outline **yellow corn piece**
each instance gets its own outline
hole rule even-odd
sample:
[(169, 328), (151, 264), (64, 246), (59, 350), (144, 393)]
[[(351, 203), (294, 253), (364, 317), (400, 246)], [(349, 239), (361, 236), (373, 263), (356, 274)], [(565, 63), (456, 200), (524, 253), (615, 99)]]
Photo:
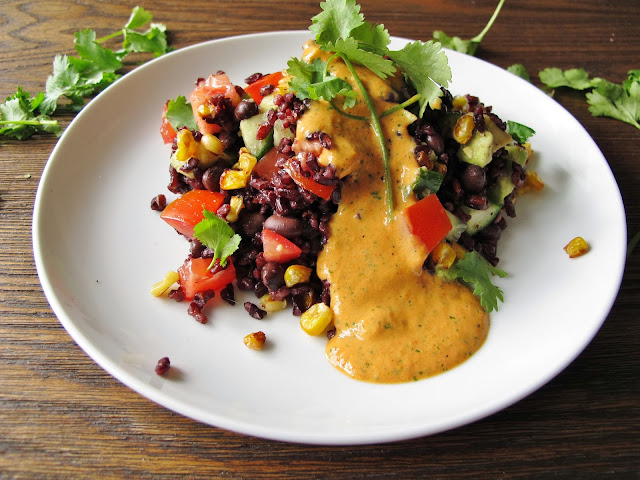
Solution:
[(564, 249), (568, 254), (570, 258), (574, 258), (586, 254), (589, 250), (589, 246), (585, 240), (581, 237), (576, 237), (567, 244)]
[(533, 153), (533, 149), (532, 148), (531, 143), (527, 142), (523, 144), (523, 148), (524, 146), (526, 153), (527, 151), (527, 161), (530, 159)]
[(289, 92), (289, 83), (292, 78), (291, 76), (287, 75), (285, 75), (279, 82), (277, 86), (276, 85), (275, 93), (283, 96), (287, 93)]
[(467, 251), (466, 249), (459, 244), (457, 243), (453, 243), (455, 244), (451, 244), (451, 247), (454, 251), (456, 255), (456, 259), (460, 260), (461, 259), (466, 255)]
[(467, 110), (468, 110), (468, 102), (466, 97), (465, 96), (461, 96), (455, 98), (452, 103), (454, 108), (454, 109), (462, 111)]
[(442, 99), (441, 97), (437, 97), (429, 102), (429, 105), (431, 109), (436, 110), (440, 110), (442, 106)]
[(453, 138), (460, 144), (465, 144), (471, 139), (475, 127), (475, 123), (472, 114), (467, 114), (460, 117), (457, 121), (454, 128), (453, 133)]
[(206, 134), (202, 136), (201, 141), (202, 146), (210, 152), (216, 154), (214, 155), (219, 155), (223, 153), (224, 147), (221, 141), (214, 135), (210, 134)]
[(246, 173), (248, 175), (251, 173), (257, 162), (256, 156), (251, 155), (245, 147), (240, 148), (240, 153), (238, 161), (234, 166), (234, 168), (239, 169)]
[(153, 285), (151, 290), (151, 294), (156, 297), (162, 296), (164, 294), (168, 294), (171, 288), (175, 283), (179, 281), (179, 274), (174, 271), (170, 271), (165, 275), (164, 279), (158, 282)]
[(249, 177), (246, 173), (241, 170), (225, 169), (222, 174), (220, 178), (220, 188), (223, 190), (233, 190), (246, 187)]
[(313, 305), (301, 315), (300, 322), (301, 327), (308, 335), (320, 335), (329, 325), (333, 319), (333, 312), (325, 303), (317, 303)]
[(243, 340), (245, 345), (249, 348), (253, 350), (261, 350), (266, 342), (266, 336), (263, 331), (259, 331), (246, 335)]
[(312, 270), (306, 266), (300, 265), (290, 265), (286, 270), (284, 274), (284, 279), (287, 287), (291, 287), (297, 284), (302, 283), (308, 282), (310, 278)]
[(446, 242), (442, 242), (435, 246), (430, 255), (432, 260), (436, 267), (447, 269), (451, 267), (457, 256), (455, 250)]
[(176, 159), (181, 162), (185, 162), (190, 158), (197, 155), (198, 151), (198, 142), (194, 139), (193, 135), (190, 130), (186, 129), (180, 129), (177, 134), (177, 149), (175, 153)]
[(535, 171), (527, 170), (526, 175), (524, 183), (517, 191), (518, 194), (522, 194), (535, 191), (539, 191), (544, 188), (544, 184), (538, 175)]
[(225, 218), (227, 222), (235, 222), (238, 220), (240, 212), (244, 206), (243, 199), (241, 196), (233, 196), (230, 200), (230, 209)]
[(287, 304), (286, 300), (279, 301), (271, 299), (270, 293), (269, 295), (268, 293), (264, 295), (259, 299), (263, 309), (268, 312), (273, 312), (280, 311), (286, 308)]
[(201, 117), (206, 117), (210, 116), (216, 112), (212, 109), (210, 104), (209, 104), (205, 102), (198, 107), (197, 112)]

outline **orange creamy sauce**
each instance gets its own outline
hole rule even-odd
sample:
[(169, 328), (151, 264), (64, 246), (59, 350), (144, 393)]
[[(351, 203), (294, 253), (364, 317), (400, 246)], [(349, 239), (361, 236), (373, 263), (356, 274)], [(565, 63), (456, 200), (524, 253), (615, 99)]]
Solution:
[[(368, 122), (346, 117), (321, 100), (312, 104), (298, 122), (296, 138), (303, 141), (308, 133), (324, 131), (332, 138), (332, 149), (324, 149), (319, 159), (321, 164), (333, 164), (343, 179), (341, 204), (331, 221), (329, 239), (318, 259), (318, 276), (331, 284), (331, 299), (336, 335), (328, 342), (326, 351), (330, 363), (348, 375), (359, 380), (385, 383), (406, 382), (434, 375), (453, 368), (471, 356), (483, 343), (488, 333), (489, 317), (476, 298), (466, 287), (454, 282), (446, 282), (421, 269), (428, 251), (411, 233), (399, 212), (416, 200), (408, 192), (417, 172), (413, 150), (415, 145), (406, 128), (416, 118), (404, 110), (382, 117), (381, 122), (390, 152), (390, 161), (394, 190), (395, 217), (388, 220), (385, 199), (384, 165), (375, 134)], [(389, 84), (366, 69), (355, 67), (378, 112), (382, 112), (396, 104), (385, 101), (393, 91)], [(334, 61), (330, 67), (331, 73), (350, 82), (350, 72), (342, 62)], [(317, 57), (328, 58), (312, 42), (305, 45), (304, 58), (307, 62)], [(361, 101), (349, 113), (369, 118), (367, 107)]]

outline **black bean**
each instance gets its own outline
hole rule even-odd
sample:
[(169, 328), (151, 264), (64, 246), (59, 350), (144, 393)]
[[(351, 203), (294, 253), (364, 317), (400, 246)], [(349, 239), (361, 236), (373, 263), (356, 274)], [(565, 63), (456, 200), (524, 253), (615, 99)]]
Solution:
[(254, 101), (245, 99), (239, 102), (235, 108), (234, 113), (235, 118), (239, 121), (255, 116), (259, 111), (258, 106)]
[(208, 190), (214, 192), (220, 192), (220, 177), (224, 169), (224, 165), (215, 165), (215, 166), (208, 168), (204, 173), (202, 177), (202, 182), (204, 187)]
[(265, 220), (265, 216), (257, 212), (251, 212), (243, 215), (240, 221), (240, 225), (242, 229), (247, 236), (252, 236), (258, 232), (262, 230)]
[(271, 291), (276, 291), (285, 284), (284, 277), (284, 270), (282, 266), (277, 262), (269, 261), (262, 267), (261, 274), (261, 279), (263, 284)]
[(301, 220), (297, 218), (278, 215), (274, 214), (265, 220), (264, 224), (264, 228), (275, 232), (289, 239), (299, 237), (303, 232), (303, 224)]
[(485, 187), (487, 182), (486, 173), (484, 169), (476, 165), (468, 164), (462, 174), (461, 179), (462, 186), (467, 190), (473, 193), (478, 193), (482, 191)]
[(438, 155), (442, 154), (444, 151), (444, 139), (437, 133), (427, 135), (426, 140), (427, 143), (432, 150)]

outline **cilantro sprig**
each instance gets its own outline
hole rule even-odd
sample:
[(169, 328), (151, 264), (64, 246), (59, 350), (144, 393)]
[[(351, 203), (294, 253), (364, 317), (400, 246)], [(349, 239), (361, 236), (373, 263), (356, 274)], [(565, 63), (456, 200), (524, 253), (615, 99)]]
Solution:
[(591, 78), (585, 70), (581, 68), (562, 70), (558, 68), (547, 68), (539, 73), (539, 78), (549, 88), (567, 87), (576, 90), (585, 91), (590, 113), (595, 116), (605, 116), (619, 120), (634, 126), (640, 130), (640, 69), (629, 71), (627, 79), (620, 84), (616, 84), (601, 78)]
[(507, 277), (507, 273), (500, 269), (492, 265), (483, 257), (474, 250), (465, 254), (463, 258), (457, 261), (448, 269), (437, 269), (437, 273), (445, 279), (450, 281), (459, 280), (468, 285), (473, 290), (473, 294), (478, 297), (482, 306), (488, 312), (498, 309), (498, 301), (504, 301), (502, 290), (491, 283), (490, 277), (496, 275), (501, 278)]
[[(166, 27), (162, 24), (152, 23), (152, 14), (143, 8), (135, 6), (124, 28), (98, 39), (95, 31), (87, 29), (75, 33), (74, 46), (78, 56), (56, 55), (53, 61), (53, 71), (46, 81), (45, 91), (32, 95), (20, 87), (0, 105), (0, 136), (24, 140), (39, 132), (46, 132), (60, 135), (62, 130), (57, 121), (50, 118), (59, 109), (77, 113), (85, 104), (86, 98), (98, 93), (120, 78), (125, 58), (132, 53), (152, 53), (157, 57), (169, 51), (165, 33)], [(101, 45), (115, 37), (123, 37), (121, 48), (115, 51)], [(59, 104), (60, 99), (64, 99), (65, 103)], [(145, 31), (138, 31), (148, 25)]]
[(222, 267), (226, 266), (228, 257), (236, 251), (239, 246), (241, 239), (240, 235), (236, 234), (227, 222), (208, 210), (204, 209), (203, 212), (204, 219), (194, 226), (194, 236), (204, 245), (214, 251), (214, 255), (208, 269), (209, 271), (214, 265), (217, 259)]
[(302, 99), (324, 100), (332, 103), (340, 95), (343, 99), (343, 109), (355, 105), (356, 96), (351, 85), (329, 73), (328, 65), (333, 58), (339, 57), (348, 68), (359, 92), (370, 113), (370, 119), (358, 118), (368, 120), (376, 136), (382, 155), (385, 172), (386, 200), (388, 219), (393, 217), (393, 184), (390, 171), (388, 147), (380, 123), (380, 118), (385, 112), (377, 112), (367, 91), (354, 68), (354, 64), (364, 66), (376, 75), (384, 79), (400, 70), (417, 91), (417, 97), (411, 101), (419, 101), (419, 115), (423, 114), (428, 104), (442, 94), (441, 87), (447, 87), (452, 75), (448, 61), (439, 43), (433, 41), (423, 42), (417, 41), (409, 43), (400, 50), (389, 50), (391, 38), (383, 24), (371, 25), (360, 12), (360, 6), (353, 0), (328, 0), (320, 4), (322, 12), (312, 18), (312, 23), (309, 29), (315, 36), (315, 40), (322, 49), (333, 54), (326, 62), (318, 59), (308, 65), (294, 58), (289, 63), (288, 73), (293, 77), (289, 87)]
[(198, 128), (193, 114), (193, 110), (191, 105), (184, 96), (179, 96), (175, 99), (170, 100), (167, 104), (167, 111), (165, 116), (175, 131), (183, 127), (187, 127), (191, 130), (198, 130)]
[(467, 40), (464, 40), (457, 36), (451, 37), (444, 32), (439, 30), (433, 32), (433, 38), (440, 42), (445, 47), (463, 53), (470, 55), (474, 55), (478, 47), (487, 33), (490, 29), (497, 18), (503, 5), (506, 0), (500, 0), (492, 16), (484, 28), (479, 34), (472, 38)]

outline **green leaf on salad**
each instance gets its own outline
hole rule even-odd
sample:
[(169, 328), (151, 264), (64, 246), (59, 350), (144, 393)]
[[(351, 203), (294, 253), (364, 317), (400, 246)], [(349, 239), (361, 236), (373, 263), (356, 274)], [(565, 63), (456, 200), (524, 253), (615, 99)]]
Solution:
[(492, 16), (482, 31), (472, 39), (464, 40), (457, 36), (449, 36), (444, 32), (439, 30), (433, 32), (433, 38), (441, 43), (445, 47), (469, 55), (474, 55), (478, 47), (486, 34), (490, 29), (495, 21), (505, 1), (506, 0), (500, 0)]
[(490, 277), (496, 275), (502, 278), (506, 277), (507, 273), (500, 269), (493, 266), (483, 257), (477, 251), (471, 251), (461, 259), (457, 261), (448, 269), (437, 269), (437, 273), (448, 281), (458, 280), (468, 285), (472, 290), (474, 295), (478, 297), (482, 306), (488, 312), (498, 309), (498, 301), (503, 302), (503, 292), (496, 286), (491, 283)]
[(521, 64), (514, 64), (508, 67), (507, 66), (507, 71), (520, 77), (529, 82), (531, 82), (531, 78), (526, 68)]
[(507, 132), (517, 141), (521, 144), (526, 143), (536, 132), (531, 128), (525, 125), (509, 120), (507, 123)]
[(360, 12), (360, 6), (353, 0), (328, 0), (319, 4), (323, 11), (312, 18), (312, 23), (309, 28), (310, 32), (314, 34), (317, 43), (321, 45), (334, 44), (337, 40), (348, 38), (351, 32), (365, 23), (364, 17)]
[(167, 110), (165, 116), (175, 131), (183, 127), (186, 127), (192, 130), (197, 130), (197, 125), (193, 114), (193, 110), (191, 105), (184, 96), (179, 96), (175, 99), (170, 100), (167, 104)]
[(137, 6), (132, 9), (132, 12), (127, 23), (124, 28), (127, 29), (133, 30), (141, 27), (152, 21), (153, 18), (151, 13), (143, 8), (138, 6)]
[(346, 55), (350, 60), (366, 67), (378, 76), (384, 79), (388, 76), (393, 74), (396, 70), (392, 61), (376, 53), (366, 50), (361, 49), (358, 41), (353, 38), (338, 39), (330, 48), (334, 52)]
[(214, 255), (208, 269), (212, 268), (216, 260), (220, 260), (220, 265), (225, 266), (227, 262), (227, 258), (236, 251), (240, 243), (241, 239), (240, 235), (236, 234), (227, 222), (208, 210), (203, 210), (204, 219), (194, 226), (194, 236), (204, 245), (214, 251)]
[(291, 58), (288, 62), (288, 74), (292, 76), (289, 86), (301, 100), (308, 98), (314, 100), (322, 99), (329, 102), (340, 95), (345, 97), (344, 107), (346, 108), (354, 106), (357, 94), (352, 88), (350, 84), (342, 79), (326, 73), (326, 63), (319, 59), (315, 59), (311, 64), (302, 61), (296, 58)]
[(427, 169), (426, 167), (420, 167), (416, 179), (412, 185), (412, 190), (416, 195), (418, 199), (422, 199), (432, 193), (436, 193), (439, 189), (442, 183), (444, 175), (436, 171)]

